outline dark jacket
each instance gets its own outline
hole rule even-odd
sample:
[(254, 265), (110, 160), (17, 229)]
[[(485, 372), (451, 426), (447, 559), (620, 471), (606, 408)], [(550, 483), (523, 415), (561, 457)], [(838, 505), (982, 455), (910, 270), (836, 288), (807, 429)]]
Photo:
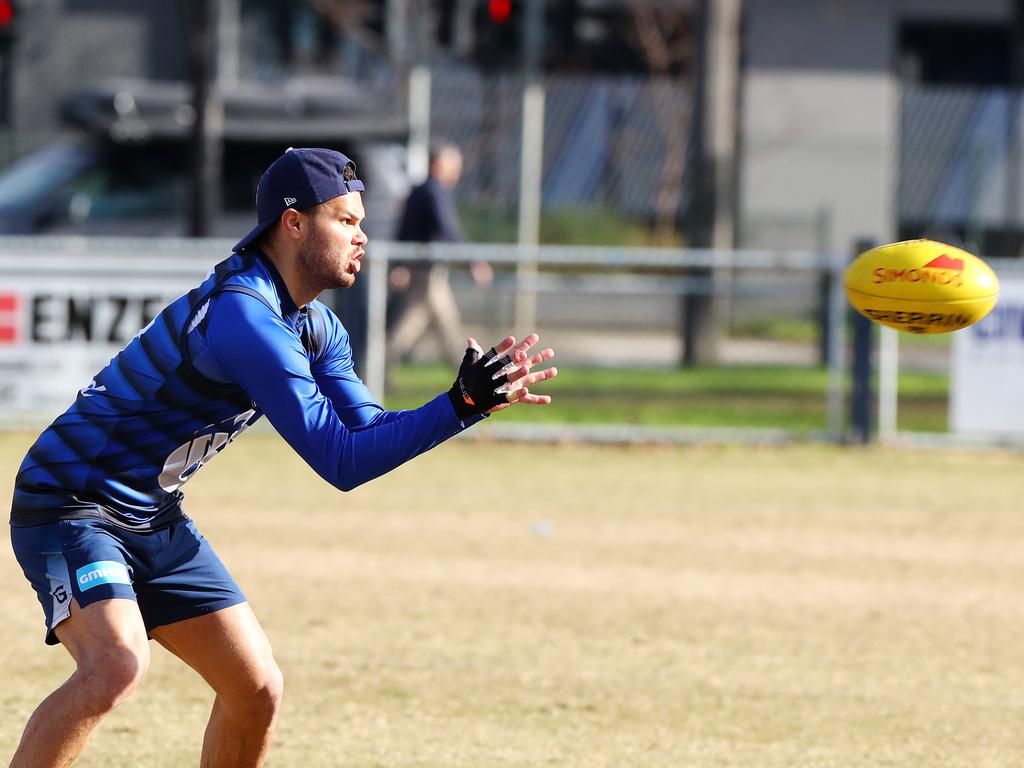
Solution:
[(451, 191), (431, 175), (425, 182), (413, 188), (409, 194), (396, 236), (397, 241), (412, 242), (458, 242), (466, 239), (459, 221)]

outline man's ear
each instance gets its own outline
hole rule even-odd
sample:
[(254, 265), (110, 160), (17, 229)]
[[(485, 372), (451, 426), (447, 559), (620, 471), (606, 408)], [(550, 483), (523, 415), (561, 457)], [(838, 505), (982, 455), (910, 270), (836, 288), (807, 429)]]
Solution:
[(280, 225), (280, 229), (284, 236), (294, 241), (300, 240), (305, 236), (306, 224), (305, 217), (302, 213), (291, 208), (287, 208), (281, 215), (279, 221)]

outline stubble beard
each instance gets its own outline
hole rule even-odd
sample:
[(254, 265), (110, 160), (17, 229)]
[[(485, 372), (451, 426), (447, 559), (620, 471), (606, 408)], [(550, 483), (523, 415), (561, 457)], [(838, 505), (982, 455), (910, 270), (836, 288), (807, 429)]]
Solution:
[(319, 292), (325, 290), (351, 287), (355, 282), (355, 275), (348, 271), (349, 259), (345, 258), (342, 250), (328, 244), (327, 240), (314, 230), (298, 252), (298, 260), (307, 280)]

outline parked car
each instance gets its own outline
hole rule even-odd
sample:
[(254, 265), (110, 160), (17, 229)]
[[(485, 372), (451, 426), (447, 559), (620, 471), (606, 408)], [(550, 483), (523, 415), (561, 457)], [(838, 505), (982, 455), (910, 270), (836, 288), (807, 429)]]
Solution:
[[(0, 234), (40, 233), (94, 235), (185, 236), (188, 232), (191, 109), (183, 85), (142, 81), (118, 81), (75, 94), (65, 107), (65, 118), (80, 134), (76, 140), (53, 144), (21, 158), (0, 173)], [(406, 190), (403, 116), (377, 115), (364, 103), (360, 112), (346, 110), (354, 95), (351, 87), (315, 86), (244, 89), (225, 99), (225, 127), (221, 181), (223, 209), (213, 220), (212, 236), (237, 237), (253, 225), (255, 190), (263, 170), (289, 146), (327, 146), (340, 149), (356, 161), (360, 176), (367, 182), (372, 235), (389, 238), (401, 199)]]

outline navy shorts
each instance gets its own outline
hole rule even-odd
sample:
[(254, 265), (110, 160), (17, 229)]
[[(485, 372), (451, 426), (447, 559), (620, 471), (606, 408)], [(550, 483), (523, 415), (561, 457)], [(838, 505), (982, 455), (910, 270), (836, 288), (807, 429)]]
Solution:
[(45, 614), (47, 644), (58, 644), (53, 628), (69, 616), (72, 597), (82, 607), (104, 599), (125, 598), (137, 601), (147, 632), (156, 627), (214, 612), (245, 601), (245, 597), (205, 538), (199, 533), (190, 519), (185, 518), (157, 531), (135, 533), (99, 520), (67, 520), (31, 527), (11, 526), (12, 545), (17, 559), (36, 592)]

